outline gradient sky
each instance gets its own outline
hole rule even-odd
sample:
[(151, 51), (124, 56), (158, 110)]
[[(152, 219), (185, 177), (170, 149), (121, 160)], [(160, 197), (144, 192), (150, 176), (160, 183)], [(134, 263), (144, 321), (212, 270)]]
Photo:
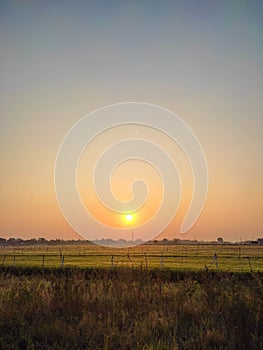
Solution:
[(128, 101), (148, 102), (168, 108), (184, 119), (196, 134), (206, 154), (209, 171), (209, 188), (207, 202), (202, 215), (187, 236), (180, 236), (176, 222), (169, 227), (162, 237), (208, 240), (223, 236), (227, 241), (262, 237), (263, 227), (263, 8), (262, 1), (69, 1), (12, 1), (0, 1), (0, 50), (1, 54), (0, 109), (1, 126), (0, 131), (1, 156), (0, 161), (0, 237), (18, 237), (75, 238), (79, 237), (67, 224), (57, 206), (53, 177), (56, 154), (64, 136), (74, 123), (94, 109), (113, 103)]

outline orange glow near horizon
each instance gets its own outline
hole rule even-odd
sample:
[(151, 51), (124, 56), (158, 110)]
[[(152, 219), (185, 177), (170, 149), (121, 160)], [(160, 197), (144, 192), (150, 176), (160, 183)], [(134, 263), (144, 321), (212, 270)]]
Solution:
[[(115, 168), (112, 174), (102, 174), (103, 180), (108, 182), (111, 187), (114, 196), (120, 201), (126, 202), (131, 200), (133, 196), (132, 189), (132, 183), (141, 177), (147, 185), (148, 191), (148, 196), (143, 206), (136, 210), (136, 217), (134, 213), (119, 213), (109, 209), (103, 205), (103, 198), (101, 200), (95, 190), (93, 180), (93, 173), (96, 163), (102, 152), (114, 142), (118, 141), (121, 134), (121, 139), (129, 136), (132, 130), (137, 131), (138, 127), (128, 126), (120, 126), (118, 132), (115, 130), (106, 131), (99, 139), (94, 139), (83, 154), (79, 164), (77, 175), (77, 182), (81, 200), (86, 208), (97, 221), (109, 226), (119, 228), (127, 228), (127, 225), (136, 227), (145, 223), (155, 215), (159, 208), (162, 201), (163, 191), (163, 186), (161, 177), (157, 170), (149, 164), (139, 159), (133, 159), (125, 161)], [(126, 214), (133, 215), (133, 219), (129, 221), (125, 216)], [(148, 128), (144, 127), (143, 129), (149, 132)]]

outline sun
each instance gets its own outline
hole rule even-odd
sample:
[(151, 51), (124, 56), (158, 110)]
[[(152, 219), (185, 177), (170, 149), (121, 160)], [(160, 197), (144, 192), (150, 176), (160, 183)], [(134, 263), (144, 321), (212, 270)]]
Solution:
[(124, 217), (126, 222), (128, 223), (132, 223), (134, 221), (135, 217), (135, 215), (130, 213), (129, 214), (125, 214), (125, 216)]
[(127, 213), (122, 213), (121, 218), (123, 227), (134, 227), (134, 225), (137, 220), (137, 213), (133, 212), (127, 212), (129, 213), (125, 212)]

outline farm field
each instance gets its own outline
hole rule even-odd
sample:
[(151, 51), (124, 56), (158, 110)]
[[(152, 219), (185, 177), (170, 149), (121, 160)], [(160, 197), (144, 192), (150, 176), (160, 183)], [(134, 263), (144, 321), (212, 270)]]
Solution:
[(0, 247), (0, 264), (3, 266), (15, 266), (58, 267), (66, 266), (68, 267), (89, 268), (95, 267), (99, 268), (120, 267), (149, 268), (164, 268), (197, 271), (206, 269), (219, 271), (248, 272), (263, 271), (263, 246), (241, 245), (145, 245), (123, 249), (109, 248), (88, 244), (73, 245), (19, 246), (4, 246)]

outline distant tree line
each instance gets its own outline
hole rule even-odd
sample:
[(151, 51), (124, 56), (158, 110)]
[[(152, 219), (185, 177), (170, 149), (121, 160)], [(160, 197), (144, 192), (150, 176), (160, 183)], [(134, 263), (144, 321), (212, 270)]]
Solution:
[(56, 245), (81, 244), (90, 243), (91, 245), (91, 242), (83, 240), (70, 240), (54, 239), (48, 240), (44, 238), (33, 238), (29, 239), (13, 238), (5, 239), (7, 238), (0, 238), (0, 245), (2, 246), (6, 245), (10, 246), (25, 245)]
[(163, 238), (165, 239), (159, 240), (155, 239), (148, 242), (144, 242), (140, 240), (132, 241), (128, 241), (121, 239), (115, 241), (111, 239), (105, 239), (97, 240), (93, 242), (86, 240), (72, 240), (54, 239), (48, 240), (44, 238), (33, 238), (29, 239), (13, 238), (0, 238), (0, 246), (9, 246), (32, 245), (64, 245), (95, 244), (100, 244), (110, 246), (110, 245), (123, 244), (128, 242), (132, 243), (136, 245), (142, 244), (153, 245), (178, 245), (183, 244), (181, 245), (213, 244), (217, 245), (227, 244), (258, 245), (256, 244), (263, 245), (263, 239), (251, 240), (232, 243), (234, 242), (225, 241), (222, 237), (218, 237), (216, 241), (208, 241), (188, 240), (182, 240), (177, 238), (171, 239)]

